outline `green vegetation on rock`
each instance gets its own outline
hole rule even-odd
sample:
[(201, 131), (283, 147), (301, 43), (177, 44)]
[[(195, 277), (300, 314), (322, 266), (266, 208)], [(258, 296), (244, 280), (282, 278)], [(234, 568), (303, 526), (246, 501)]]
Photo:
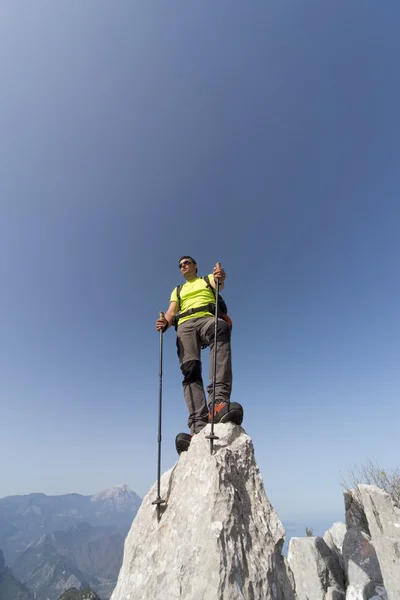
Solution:
[(75, 588), (71, 588), (65, 591), (59, 598), (59, 600), (100, 600), (99, 596), (89, 588), (86, 588), (82, 590), (78, 590)]

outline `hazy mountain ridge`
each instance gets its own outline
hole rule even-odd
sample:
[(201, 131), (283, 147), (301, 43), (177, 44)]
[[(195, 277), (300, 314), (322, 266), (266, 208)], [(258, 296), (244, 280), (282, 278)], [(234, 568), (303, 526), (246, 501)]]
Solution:
[[(122, 561), (124, 540), (142, 500), (125, 484), (88, 496), (73, 493), (53, 496), (37, 493), (19, 496), (9, 496), (0, 500), (0, 545), (3, 549), (7, 564), (12, 567), (14, 576), (36, 594), (36, 600), (57, 600), (64, 591), (74, 587), (79, 591), (89, 586), (104, 600), (110, 597), (115, 584)], [(29, 593), (26, 600), (30, 600), (33, 596)]]
[(74, 493), (52, 496), (39, 493), (11, 496), (0, 499), (0, 546), (3, 550), (7, 563), (12, 566), (19, 555), (23, 551), (34, 541), (44, 534), (56, 531), (65, 531), (84, 521), (95, 527), (112, 525), (118, 527), (122, 535), (126, 535), (142, 500), (125, 485), (106, 489), (97, 494), (86, 496)]

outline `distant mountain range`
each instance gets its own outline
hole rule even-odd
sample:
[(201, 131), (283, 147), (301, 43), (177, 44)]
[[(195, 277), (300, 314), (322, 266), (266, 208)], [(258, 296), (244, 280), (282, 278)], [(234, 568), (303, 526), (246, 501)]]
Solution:
[(43, 534), (70, 529), (83, 521), (93, 526), (106, 526), (111, 525), (119, 527), (122, 534), (126, 535), (142, 500), (126, 485), (122, 485), (105, 490), (95, 495), (87, 496), (73, 493), (69, 494), (53, 496), (37, 493), (27, 495), (11, 496), (0, 499), (0, 547), (3, 551), (7, 564), (12, 566), (20, 553), (30, 544)]
[[(48, 496), (41, 494), (31, 494), (24, 496), (12, 496), (0, 499), (0, 546), (3, 550), (6, 562), (12, 569), (13, 575), (36, 594), (36, 600), (57, 600), (65, 590), (74, 587), (80, 590), (89, 586), (104, 600), (109, 598), (115, 585), (122, 561), (124, 540), (141, 502), (140, 498), (124, 484), (90, 496), (71, 494)], [(17, 596), (8, 598), (0, 594), (1, 600), (16, 600)]]

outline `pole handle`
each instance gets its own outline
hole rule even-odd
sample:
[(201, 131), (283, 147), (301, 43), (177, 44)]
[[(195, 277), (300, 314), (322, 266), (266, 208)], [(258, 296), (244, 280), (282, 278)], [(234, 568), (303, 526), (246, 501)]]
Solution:
[[(160, 311), (159, 314), (159, 318), (160, 320), (164, 318), (165, 318), (165, 316), (164, 312)], [(161, 344), (161, 340), (163, 333), (164, 329), (162, 327), (160, 330), (160, 342)]]
[[(222, 267), (221, 262), (217, 262), (216, 265), (217, 268), (221, 268)], [(218, 286), (219, 286), (219, 278), (215, 278), (215, 281)]]

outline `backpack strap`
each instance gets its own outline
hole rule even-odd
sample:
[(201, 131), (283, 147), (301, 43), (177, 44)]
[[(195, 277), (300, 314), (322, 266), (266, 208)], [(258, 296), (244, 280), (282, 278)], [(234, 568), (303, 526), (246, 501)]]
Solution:
[(179, 313), (181, 305), (181, 298), (180, 294), (183, 284), (179, 284), (175, 289), (177, 297), (178, 303), (178, 314), (173, 317), (171, 325), (175, 327), (175, 330), (177, 330), (177, 328), (179, 317)]
[(180, 308), (181, 302), (181, 298), (180, 293), (182, 288), (184, 284), (181, 284), (176, 287), (176, 293), (178, 301), (178, 308)]
[(210, 288), (213, 293), (214, 297), (215, 297), (216, 294), (215, 290), (211, 284), (210, 280), (208, 275), (204, 275), (206, 276), (202, 276), (201, 279), (203, 279), (206, 283), (209, 288)]

